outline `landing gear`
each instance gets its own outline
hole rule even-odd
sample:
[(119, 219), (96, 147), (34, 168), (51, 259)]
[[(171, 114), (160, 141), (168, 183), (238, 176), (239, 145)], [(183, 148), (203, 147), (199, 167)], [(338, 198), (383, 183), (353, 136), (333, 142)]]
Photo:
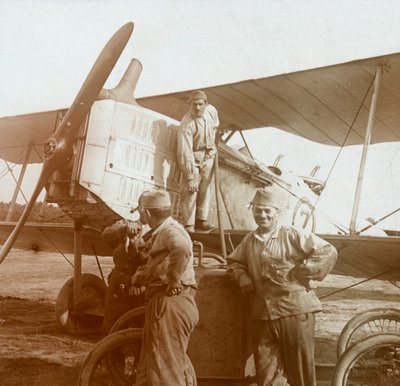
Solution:
[(66, 282), (60, 291), (56, 301), (55, 311), (57, 320), (62, 329), (67, 333), (73, 335), (94, 334), (98, 334), (102, 333), (104, 310), (107, 286), (104, 281), (94, 274), (86, 273), (82, 273), (82, 224), (77, 218), (74, 222), (74, 276)]
[(125, 329), (107, 336), (98, 343), (85, 359), (80, 372), (78, 386), (99, 386), (124, 385), (131, 386), (136, 384), (136, 372), (141, 350), (142, 334), (142, 329)]
[(145, 312), (146, 306), (139, 306), (127, 312), (120, 317), (114, 324), (110, 330), (109, 334), (125, 329), (130, 328), (142, 328), (144, 324), (145, 316)]
[(356, 315), (348, 322), (341, 332), (338, 342), (337, 352), (338, 358), (350, 347), (360, 340), (367, 336), (375, 335), (385, 333), (400, 333), (400, 310), (392, 308), (376, 308)]
[(332, 383), (332, 386), (344, 386), (348, 385), (355, 386), (396, 386), (400, 384), (400, 335), (385, 333), (379, 335), (375, 335), (371, 337), (367, 337), (356, 343), (343, 354), (336, 366)]
[(55, 311), (57, 320), (62, 329), (67, 333), (72, 335), (93, 334), (97, 334), (102, 332), (103, 313), (106, 293), (106, 285), (102, 279), (95, 275), (88, 273), (83, 273), (80, 278), (81, 282), (81, 289), (78, 302), (74, 302), (74, 278), (70, 278), (64, 285), (60, 291), (56, 301)]

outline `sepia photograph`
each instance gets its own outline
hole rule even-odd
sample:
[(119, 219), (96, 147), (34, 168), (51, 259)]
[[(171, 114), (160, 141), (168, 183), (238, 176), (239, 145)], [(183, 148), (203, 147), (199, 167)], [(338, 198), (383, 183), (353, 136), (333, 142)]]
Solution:
[(400, 2), (393, 0), (303, 0), (0, 0), (0, 293), (0, 386), (400, 386)]

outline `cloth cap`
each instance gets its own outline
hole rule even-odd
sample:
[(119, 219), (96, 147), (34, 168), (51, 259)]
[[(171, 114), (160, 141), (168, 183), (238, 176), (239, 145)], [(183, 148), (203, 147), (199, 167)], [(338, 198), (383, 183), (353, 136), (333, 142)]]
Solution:
[(154, 209), (159, 208), (170, 207), (171, 205), (170, 197), (168, 192), (163, 190), (157, 190), (153, 191), (147, 191), (143, 192), (139, 199), (139, 204), (141, 208), (148, 209)]
[(281, 188), (274, 184), (275, 185), (269, 186), (265, 186), (267, 187), (257, 189), (252, 201), (251, 202), (252, 205), (267, 206), (271, 206), (279, 209), (283, 209), (288, 206), (288, 200), (287, 193)]
[(199, 90), (197, 91), (193, 91), (190, 97), (190, 99), (191, 101), (197, 99), (205, 99), (203, 100), (207, 101), (207, 97), (204, 91)]

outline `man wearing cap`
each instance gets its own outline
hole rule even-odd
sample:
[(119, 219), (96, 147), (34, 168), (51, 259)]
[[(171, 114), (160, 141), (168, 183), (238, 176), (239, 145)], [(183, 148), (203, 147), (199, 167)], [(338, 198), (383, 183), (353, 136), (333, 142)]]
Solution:
[(314, 313), (321, 310), (321, 303), (310, 287), (310, 280), (322, 280), (330, 271), (336, 262), (337, 252), (331, 244), (311, 233), (280, 225), (279, 220), (282, 213), (288, 207), (288, 197), (286, 192), (276, 185), (257, 190), (251, 203), (253, 215), (258, 228), (247, 235), (228, 258), (228, 271), (238, 283), (243, 293), (250, 296), (252, 332), (252, 344), (256, 368), (258, 386), (316, 386), (314, 351), (315, 317)]
[(189, 341), (190, 335), (198, 321), (199, 316), (194, 297), (196, 285), (193, 263), (192, 243), (190, 237), (183, 227), (171, 217), (171, 204), (169, 194), (165, 191), (144, 191), (139, 200), (140, 222), (150, 225), (151, 235), (146, 244), (147, 264), (139, 268), (132, 278), (132, 282), (134, 293), (140, 293), (145, 286), (145, 297), (147, 302), (141, 354), (137, 372), (136, 386), (181, 386), (196, 385), (196, 379), (192, 365), (186, 353)]
[(213, 165), (216, 152), (215, 136), (219, 124), (218, 113), (214, 106), (207, 103), (207, 95), (202, 91), (194, 91), (190, 97), (190, 109), (182, 119), (177, 140), (177, 160), (182, 171), (184, 184), (182, 188), (181, 197), (181, 203), (183, 219), (185, 227), (189, 232), (193, 232), (195, 227), (197, 230), (208, 231), (214, 227), (207, 222), (211, 192), (211, 185), (213, 174)]

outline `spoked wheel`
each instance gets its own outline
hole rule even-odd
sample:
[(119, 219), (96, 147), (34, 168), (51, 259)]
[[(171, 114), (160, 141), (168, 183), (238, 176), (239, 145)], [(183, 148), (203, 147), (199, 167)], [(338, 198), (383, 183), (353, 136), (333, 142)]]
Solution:
[(332, 383), (332, 386), (396, 386), (400, 385), (400, 335), (387, 333), (366, 338), (358, 342), (348, 349), (341, 357), (336, 366)]
[(64, 285), (60, 291), (56, 301), (55, 311), (58, 322), (65, 332), (73, 335), (90, 334), (88, 333), (97, 334), (102, 332), (103, 313), (104, 309), (106, 292), (106, 285), (102, 279), (95, 275), (88, 273), (82, 273), (81, 280), (82, 285), (79, 305), (74, 310), (73, 289), (74, 278), (70, 278)]
[(114, 333), (114, 332), (129, 328), (142, 328), (144, 324), (146, 306), (139, 306), (127, 312), (120, 317), (113, 325), (110, 330), (110, 334)]
[(78, 386), (131, 386), (136, 384), (136, 371), (140, 355), (142, 336), (142, 329), (127, 329), (119, 331), (107, 336), (96, 344), (94, 348), (86, 357), (80, 371)]
[(350, 347), (365, 337), (385, 333), (400, 333), (400, 310), (392, 308), (376, 308), (356, 315), (346, 324), (341, 333), (338, 341), (337, 352), (338, 358)]

